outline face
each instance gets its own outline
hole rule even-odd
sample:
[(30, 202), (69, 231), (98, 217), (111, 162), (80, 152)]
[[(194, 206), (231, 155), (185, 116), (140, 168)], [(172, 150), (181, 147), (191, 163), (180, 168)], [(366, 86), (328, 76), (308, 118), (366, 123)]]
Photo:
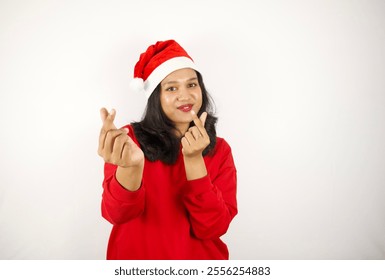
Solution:
[(192, 119), (192, 115), (191, 110), (194, 110), (197, 114), (202, 105), (202, 93), (195, 70), (188, 68), (177, 70), (168, 75), (161, 83), (160, 102), (165, 115), (174, 123), (178, 131), (183, 135), (187, 130)]

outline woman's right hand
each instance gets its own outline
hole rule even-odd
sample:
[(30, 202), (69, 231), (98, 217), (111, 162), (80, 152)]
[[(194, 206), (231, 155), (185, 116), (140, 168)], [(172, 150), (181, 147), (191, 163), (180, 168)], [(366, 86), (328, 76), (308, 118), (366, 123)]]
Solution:
[(100, 133), (99, 137), (99, 141), (98, 154), (103, 158), (106, 163), (110, 163), (124, 168), (131, 167), (138, 167), (143, 166), (144, 162), (144, 154), (142, 150), (138, 146), (131, 138), (128, 134), (128, 128), (117, 129), (114, 123), (116, 112), (113, 108), (110, 114), (104, 107), (100, 111), (101, 118), (103, 123)]

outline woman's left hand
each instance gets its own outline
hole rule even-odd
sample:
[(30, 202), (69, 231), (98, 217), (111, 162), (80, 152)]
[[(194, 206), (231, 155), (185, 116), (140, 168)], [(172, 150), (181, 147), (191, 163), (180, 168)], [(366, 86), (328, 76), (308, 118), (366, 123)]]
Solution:
[(203, 151), (210, 143), (210, 139), (204, 126), (207, 116), (207, 112), (203, 112), (199, 118), (194, 111), (191, 111), (193, 119), (195, 126), (189, 128), (189, 129), (181, 140), (182, 146), (182, 152), (185, 157), (191, 157), (202, 156)]

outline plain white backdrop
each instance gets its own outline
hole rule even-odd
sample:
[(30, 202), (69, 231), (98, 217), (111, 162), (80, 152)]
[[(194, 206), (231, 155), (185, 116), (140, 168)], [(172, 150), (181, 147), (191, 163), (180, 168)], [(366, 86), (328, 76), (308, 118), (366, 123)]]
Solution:
[(146, 102), (145, 97), (131, 94), (128, 85), (140, 53), (158, 40), (175, 39), (186, 49), (200, 67), (207, 87), (216, 102), (218, 119), (218, 134), (231, 144), (238, 171), (238, 193), (239, 213), (223, 238), (228, 245), (232, 259), (385, 259), (385, 2), (379, 0), (253, 1), (248, 0), (226, 1), (181, 0), (105, 1), (92, 0), (57, 1), (0, 0), (0, 259), (104, 259), (111, 226), (100, 215), (103, 172), (103, 163), (96, 153), (100, 125), (99, 109), (103, 106), (117, 109), (116, 125), (121, 126), (141, 118)]

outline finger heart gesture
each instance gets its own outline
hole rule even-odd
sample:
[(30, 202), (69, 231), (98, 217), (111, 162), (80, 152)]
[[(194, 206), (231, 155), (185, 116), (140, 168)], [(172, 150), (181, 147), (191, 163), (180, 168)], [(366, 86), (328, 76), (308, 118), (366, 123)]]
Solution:
[(182, 152), (185, 157), (193, 157), (198, 155), (202, 155), (203, 150), (210, 144), (210, 139), (204, 126), (207, 117), (207, 113), (205, 112), (201, 114), (200, 119), (193, 110), (192, 112), (193, 120), (195, 126), (189, 128), (189, 129), (181, 140), (182, 146)]
[(116, 114), (116, 110), (112, 110), (110, 114), (104, 107), (100, 111), (103, 124), (99, 137), (99, 141), (98, 154), (103, 158), (105, 162), (114, 164), (123, 167), (128, 167), (137, 166), (143, 163), (144, 159), (144, 155), (142, 151), (136, 144), (128, 134), (128, 128), (117, 129), (114, 123), (114, 119)]

